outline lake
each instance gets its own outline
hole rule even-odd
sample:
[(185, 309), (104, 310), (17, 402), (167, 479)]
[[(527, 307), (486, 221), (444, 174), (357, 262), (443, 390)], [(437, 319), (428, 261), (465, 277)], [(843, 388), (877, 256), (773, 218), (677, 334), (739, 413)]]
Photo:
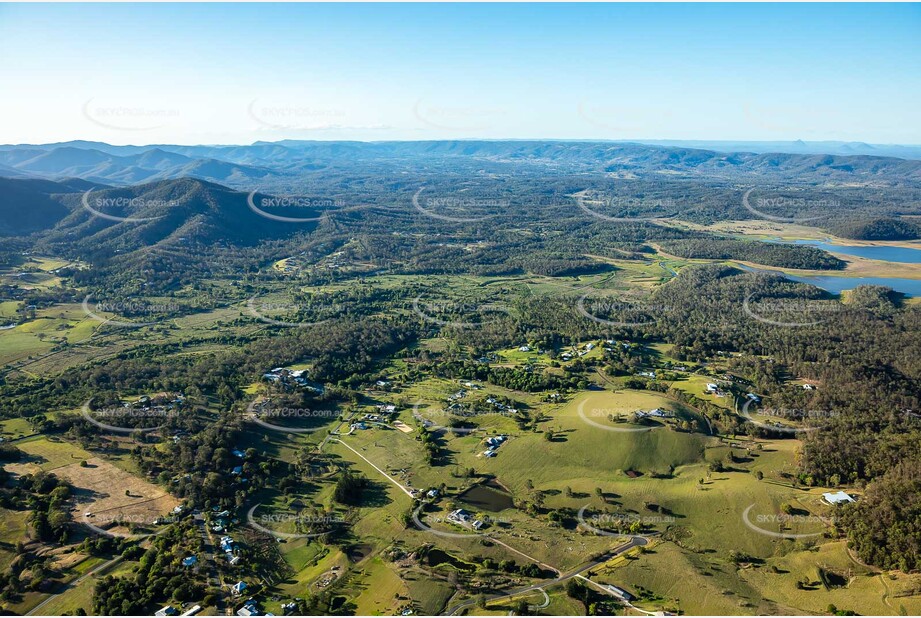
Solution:
[[(897, 263), (921, 264), (921, 249), (891, 246), (875, 246), (841, 245), (819, 240), (785, 240), (777, 238), (765, 239), (765, 242), (811, 246), (838, 254)], [(787, 279), (810, 284), (835, 294), (839, 294), (844, 291), (851, 290), (860, 285), (876, 285), (885, 286), (908, 296), (916, 297), (921, 296), (921, 279), (877, 277), (806, 276), (784, 275)], [(766, 269), (757, 269), (761, 272), (783, 273)]]
[(830, 276), (799, 276), (786, 274), (781, 272), (767, 269), (758, 269), (742, 266), (746, 270), (753, 272), (760, 272), (781, 275), (790, 280), (810, 284), (835, 294), (839, 294), (844, 291), (851, 290), (860, 285), (876, 285), (888, 287), (907, 296), (916, 297), (921, 296), (921, 279), (892, 278), (878, 277), (852, 277)]
[(765, 242), (811, 246), (830, 252), (844, 255), (891, 262), (921, 264), (921, 249), (895, 246), (876, 246), (840, 245), (818, 240), (787, 240), (772, 238)]

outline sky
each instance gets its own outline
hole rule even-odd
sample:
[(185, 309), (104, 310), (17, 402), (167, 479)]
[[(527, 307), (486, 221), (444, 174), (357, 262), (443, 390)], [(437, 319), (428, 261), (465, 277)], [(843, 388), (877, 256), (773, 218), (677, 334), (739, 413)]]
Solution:
[(529, 139), (837, 140), (887, 144), (921, 144), (921, 4), (638, 5), (590, 4), (1, 4), (0, 9), (0, 115), (0, 143), (42, 143), (80, 139), (122, 144), (239, 144), (287, 139), (419, 140), (492, 138)]

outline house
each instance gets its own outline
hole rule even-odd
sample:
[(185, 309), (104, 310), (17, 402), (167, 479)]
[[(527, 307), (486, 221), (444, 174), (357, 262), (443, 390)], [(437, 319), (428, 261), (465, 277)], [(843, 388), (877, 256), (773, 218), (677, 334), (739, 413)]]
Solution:
[(426, 494), (427, 498), (433, 499), (438, 497), (439, 493), (438, 489), (434, 488), (429, 490)]
[(293, 613), (297, 611), (297, 605), (294, 601), (282, 604), (281, 607), (282, 611), (286, 614)]
[(717, 384), (713, 383), (707, 383), (706, 386), (706, 391), (712, 393), (719, 392), (719, 388)]
[(235, 566), (239, 563), (241, 559), (240, 556), (235, 556), (231, 554), (226, 554), (227, 559), (228, 557), (228, 562), (231, 566)]
[(155, 612), (155, 616), (175, 616), (179, 614), (178, 610), (171, 606), (166, 606)]
[(761, 400), (761, 398), (757, 395), (753, 393), (747, 393), (746, 398), (758, 404)]
[(184, 617), (191, 616), (192, 616), (196, 614), (203, 609), (200, 605), (194, 605), (194, 606), (185, 612), (180, 615)]
[(193, 555), (187, 557), (182, 560), (182, 565), (185, 567), (190, 567), (195, 565), (198, 561), (197, 556)]
[(815, 390), (815, 386), (811, 384), (803, 384), (802, 387), (805, 390)]
[(832, 505), (837, 505), (855, 502), (854, 498), (853, 498), (843, 491), (840, 491), (832, 493), (823, 493), (823, 499), (828, 503)]
[(493, 450), (490, 449), (483, 452), (483, 455), (488, 458), (495, 457), (497, 453)]
[(474, 520), (471, 525), (475, 530), (479, 530), (483, 527), (484, 523), (480, 520)]
[(239, 475), (241, 474), (243, 470), (242, 466), (237, 466), (232, 469), (231, 473), (234, 475)]
[(449, 514), (447, 518), (450, 521), (460, 524), (465, 524), (469, 522), (471, 516), (468, 512), (463, 509), (457, 509)]
[(587, 351), (590, 351), (594, 349), (595, 345), (594, 343), (587, 343), (585, 347)]
[(256, 603), (253, 599), (249, 599), (242, 607), (237, 610), (236, 614), (239, 616), (257, 616), (261, 615), (256, 604)]
[(531, 348), (527, 345), (523, 345), (518, 348), (518, 350), (521, 352), (530, 352), (531, 350)]
[(245, 453), (238, 449), (236, 448), (232, 450), (232, 454), (235, 456), (239, 458), (245, 458)]
[(239, 581), (231, 587), (231, 591), (235, 596), (243, 593), (247, 589), (247, 585), (244, 581)]

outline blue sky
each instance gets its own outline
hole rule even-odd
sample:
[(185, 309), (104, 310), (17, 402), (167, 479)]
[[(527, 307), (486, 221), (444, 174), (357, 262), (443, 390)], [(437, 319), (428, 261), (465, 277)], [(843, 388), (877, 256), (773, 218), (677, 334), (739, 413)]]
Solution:
[(0, 143), (93, 139), (117, 143), (247, 143), (258, 140), (323, 139), (561, 138), (568, 139), (853, 140), (877, 143), (921, 144), (921, 5), (813, 4), (736, 5), (386, 4), (16, 5), (0, 5), (0, 76), (7, 96), (0, 98), (0, 112), (9, 120), (0, 127)]

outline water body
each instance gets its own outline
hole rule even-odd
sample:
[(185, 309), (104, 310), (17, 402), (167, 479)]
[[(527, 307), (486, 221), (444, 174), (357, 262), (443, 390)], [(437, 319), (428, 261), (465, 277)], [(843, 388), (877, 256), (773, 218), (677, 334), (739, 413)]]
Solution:
[(479, 510), (483, 510), (491, 512), (497, 512), (514, 507), (513, 497), (501, 489), (501, 486), (488, 482), (483, 484), (475, 485), (458, 496), (459, 500), (467, 505)]
[(765, 242), (811, 246), (833, 253), (844, 255), (884, 261), (900, 263), (921, 264), (921, 249), (895, 246), (875, 246), (841, 245), (819, 240), (792, 240), (770, 239)]
[(888, 287), (907, 296), (914, 297), (921, 296), (921, 279), (892, 278), (878, 277), (851, 277), (829, 276), (799, 276), (786, 274), (778, 271), (763, 269), (758, 269), (742, 266), (747, 271), (769, 273), (781, 275), (790, 280), (810, 284), (835, 294), (839, 294), (844, 291), (851, 290), (861, 285), (876, 285)]
[[(833, 253), (895, 263), (921, 264), (921, 249), (907, 247), (843, 245), (833, 244), (827, 240), (785, 240), (777, 238), (765, 239), (765, 242), (811, 246)], [(804, 276), (784, 275), (787, 279), (810, 284), (835, 294), (854, 289), (860, 285), (876, 285), (888, 287), (905, 295), (915, 297), (921, 296), (921, 279), (878, 277)], [(765, 269), (746, 269), (779, 274), (784, 274), (779, 272)]]

